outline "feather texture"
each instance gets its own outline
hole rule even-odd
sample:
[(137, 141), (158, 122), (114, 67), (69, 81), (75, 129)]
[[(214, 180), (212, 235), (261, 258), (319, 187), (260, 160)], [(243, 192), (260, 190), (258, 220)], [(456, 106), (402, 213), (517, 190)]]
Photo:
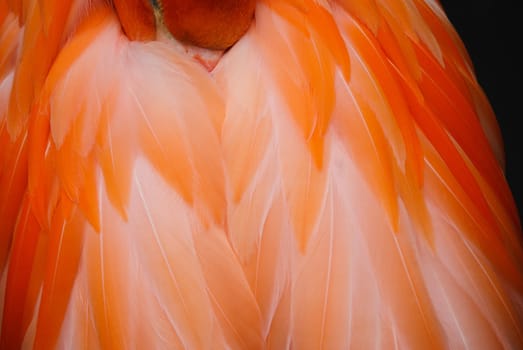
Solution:
[(102, 1), (31, 1), (0, 0), (0, 211), (1, 323), (0, 348), (224, 348), (241, 349), (434, 348), (507, 349), (523, 347), (523, 254), (518, 216), (503, 174), (503, 152), (494, 114), (475, 78), (468, 55), (437, 1), (429, 0), (361, 0), (357, 1), (259, 0), (250, 30), (221, 57), (211, 73), (172, 39), (133, 41), (126, 37), (113, 7)]

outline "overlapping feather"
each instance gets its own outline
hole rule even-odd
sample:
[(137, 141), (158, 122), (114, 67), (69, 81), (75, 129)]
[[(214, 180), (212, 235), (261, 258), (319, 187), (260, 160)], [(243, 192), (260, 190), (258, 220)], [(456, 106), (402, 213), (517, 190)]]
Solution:
[[(251, 30), (224, 55), (211, 74), (168, 42), (130, 42), (124, 35), (112, 8), (95, 1), (1, 1), (0, 10), (2, 25), (0, 64), (0, 255), (2, 265), (2, 346), (8, 348), (30, 347), (139, 348), (349, 348), (514, 348), (522, 345), (522, 255), (518, 217), (502, 172), (503, 161), (501, 142), (493, 114), (473, 75), (470, 60), (437, 2), (430, 0), (292, 1), (260, 0)], [(31, 65), (31, 58), (45, 46), (45, 56), (38, 65)], [(17, 17), (24, 35), (18, 36)]]

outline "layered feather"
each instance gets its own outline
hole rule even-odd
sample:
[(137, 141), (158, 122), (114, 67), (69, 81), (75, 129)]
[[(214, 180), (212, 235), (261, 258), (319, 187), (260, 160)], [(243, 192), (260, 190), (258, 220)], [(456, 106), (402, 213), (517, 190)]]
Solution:
[[(9, 49), (0, 55), (0, 261), (2, 268), (2, 347), (71, 348), (391, 348), (515, 348), (523, 346), (523, 290), (521, 230), (510, 192), (503, 177), (503, 153), (494, 115), (476, 80), (467, 54), (437, 2), (427, 0), (297, 1), (260, 1), (250, 31), (224, 55), (211, 73), (169, 41), (134, 42), (125, 37), (112, 8), (100, 2), (34, 1), (0, 2), (1, 46)], [(33, 53), (47, 46), (46, 56), (38, 65), (30, 66)], [(24, 33), (19, 37), (17, 17)]]

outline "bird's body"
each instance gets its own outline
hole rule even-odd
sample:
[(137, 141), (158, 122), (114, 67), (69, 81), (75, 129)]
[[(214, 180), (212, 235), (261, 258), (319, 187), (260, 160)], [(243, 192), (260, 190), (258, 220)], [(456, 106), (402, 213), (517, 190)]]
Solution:
[(213, 64), (210, 72), (171, 37), (131, 38), (133, 22), (122, 23), (123, 12), (102, 0), (0, 0), (0, 314), (2, 318), (0, 348), (131, 349), (187, 348), (280, 349), (430, 349), (514, 349), (523, 347), (523, 256), (518, 215), (503, 174), (503, 149), (494, 114), (479, 86), (466, 53), (438, 3), (433, 0), (263, 0), (256, 3), (255, 18), (246, 33)]

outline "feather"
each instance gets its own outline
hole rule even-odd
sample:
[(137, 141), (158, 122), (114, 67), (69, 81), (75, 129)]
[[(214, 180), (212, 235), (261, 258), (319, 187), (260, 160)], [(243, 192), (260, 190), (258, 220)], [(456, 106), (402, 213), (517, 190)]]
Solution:
[(148, 6), (119, 2), (116, 8), (98, 0), (0, 1), (0, 296), (2, 320), (0, 339), (1, 348), (230, 348), (234, 349), (345, 348), (517, 348), (523, 345), (523, 249), (519, 237), (521, 229), (510, 191), (503, 176), (503, 152), (494, 114), (474, 76), (471, 61), (439, 4), (432, 0), (262, 0), (257, 3), (255, 19), (247, 33), (226, 52), (208, 53), (218, 59), (212, 70), (190, 50), (166, 35), (145, 34), (137, 19), (151, 20)]
[(8, 269), (5, 270), (7, 274), (2, 324), (2, 334), (7, 335), (1, 338), (1, 347), (10, 348), (20, 348), (30, 322), (33, 318), (36, 301), (41, 285), (43, 277), (42, 253), (46, 244), (46, 238), (42, 237), (40, 227), (31, 212), (30, 200), (25, 196), (20, 212), (20, 216), (15, 229)]

